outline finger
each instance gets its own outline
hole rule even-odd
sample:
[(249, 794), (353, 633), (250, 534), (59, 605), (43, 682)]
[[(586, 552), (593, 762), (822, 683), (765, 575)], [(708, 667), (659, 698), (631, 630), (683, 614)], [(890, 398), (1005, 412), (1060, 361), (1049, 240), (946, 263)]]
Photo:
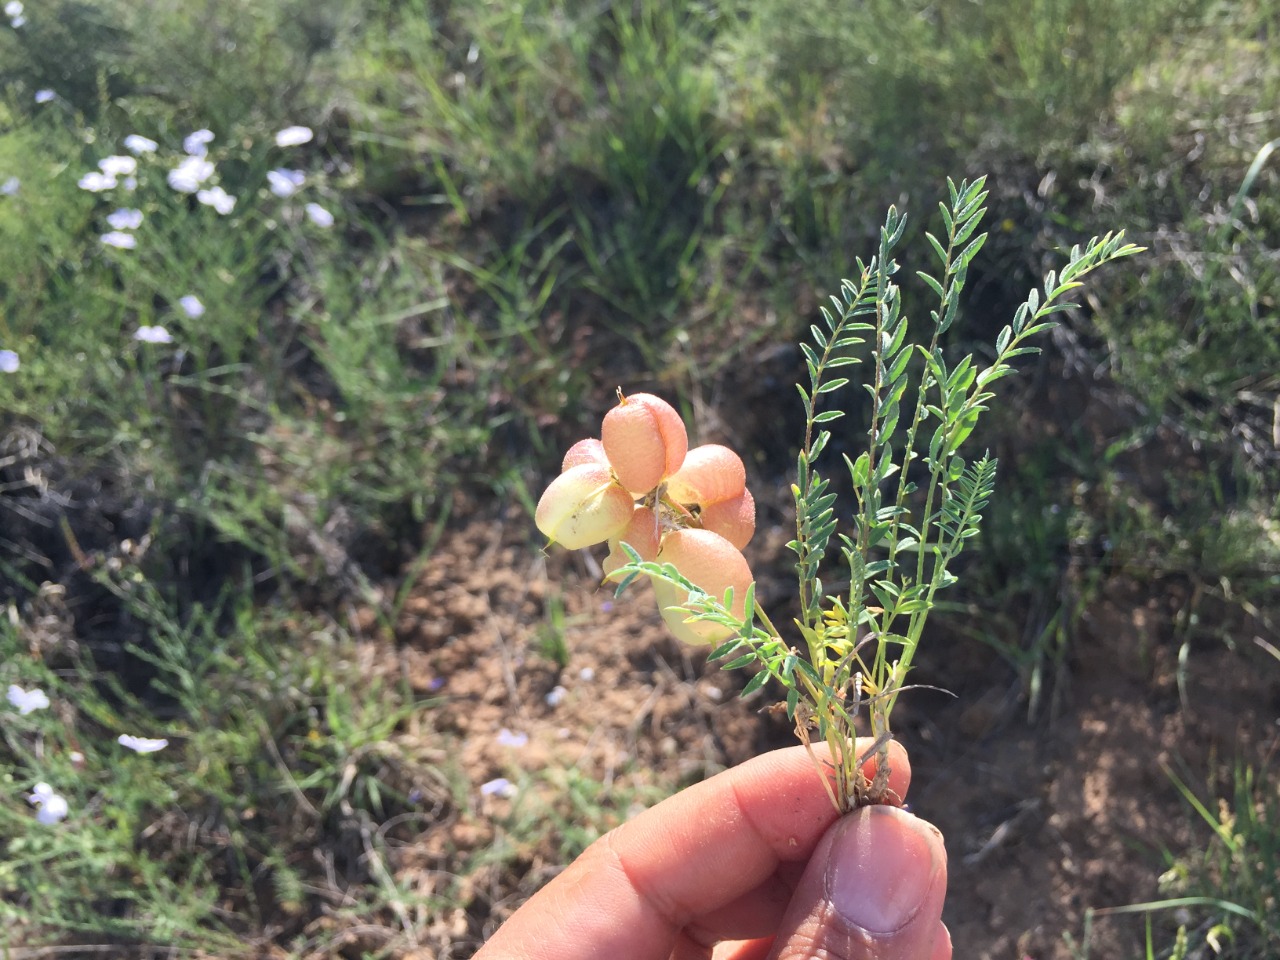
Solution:
[(716, 947), (712, 955), (713, 960), (765, 960), (773, 944), (773, 937), (761, 939), (723, 942)]
[(849, 814), (826, 835), (816, 849), (775, 940), (772, 960), (819, 956), (833, 960), (933, 960), (950, 957), (949, 936), (941, 954), (936, 950), (939, 933), (945, 935), (941, 914), (946, 888), (946, 855), (940, 833), (929, 824), (897, 808), (872, 805)]
[[(837, 816), (806, 749), (797, 746), (763, 755), (675, 795), (598, 840), (583, 855), (511, 917), (478, 954), (478, 960), (561, 958), (565, 960), (667, 959), (681, 930), (696, 918), (710, 918), (710, 925), (698, 924), (699, 937), (743, 939), (723, 927), (756, 919), (746, 910), (731, 908), (719, 917), (716, 912), (762, 888), (781, 863), (806, 861)], [(904, 749), (892, 742), (890, 789), (904, 797), (911, 777)], [(773, 902), (768, 893), (758, 893), (751, 901), (775, 921), (783, 916), (785, 901)], [(870, 740), (859, 742), (859, 749), (868, 749)]]
[(952, 960), (953, 952), (951, 939), (949, 931), (945, 924), (939, 923), (939, 927), (935, 935), (933, 951), (928, 960)]
[[(812, 847), (805, 850), (802, 857), (781, 860), (760, 885), (737, 896), (720, 906), (697, 911), (686, 927), (685, 933), (708, 946), (724, 940), (742, 940), (772, 937), (776, 932), (792, 900), (812, 851)], [(910, 780), (910, 768), (905, 749), (895, 742), (890, 742), (890, 788), (899, 799), (904, 796)], [(874, 776), (875, 763), (874, 758), (863, 767), (867, 777)], [(871, 741), (859, 741), (859, 749), (866, 750)], [(828, 802), (827, 810), (831, 811), (834, 823), (834, 811)]]

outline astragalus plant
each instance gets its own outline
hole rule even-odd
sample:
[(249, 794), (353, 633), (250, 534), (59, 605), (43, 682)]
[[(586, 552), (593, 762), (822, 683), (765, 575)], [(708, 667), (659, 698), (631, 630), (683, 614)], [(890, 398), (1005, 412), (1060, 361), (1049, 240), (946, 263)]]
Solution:
[[(903, 236), (906, 217), (890, 207), (874, 258), (856, 261), (854, 278), (844, 280), (803, 345), (808, 381), (797, 385), (806, 420), (792, 487), (796, 517), (795, 553), (799, 616), (781, 630), (756, 603), (750, 568), (740, 552), (754, 531), (754, 508), (738, 455), (715, 444), (689, 450), (684, 426), (671, 406), (649, 395), (622, 396), (603, 424), (602, 439), (576, 443), (537, 508), (538, 525), (552, 540), (574, 548), (609, 542), (605, 573), (623, 589), (642, 575), (652, 581), (663, 617), (678, 638), (716, 646), (709, 656), (727, 669), (752, 668), (743, 697), (774, 679), (786, 692), (784, 706), (804, 744), (826, 743), (830, 762), (813, 753), (837, 810), (896, 800), (888, 789), (890, 719), (941, 591), (958, 582), (951, 565), (979, 532), (983, 510), (994, 492), (997, 463), (987, 453), (969, 461), (960, 452), (1018, 357), (1038, 352), (1030, 341), (1055, 325), (1052, 315), (1075, 306), (1066, 298), (1094, 268), (1140, 251), (1117, 232), (1071, 249), (1065, 265), (1032, 290), (998, 334), (988, 359), (948, 360), (941, 339), (957, 318), (970, 263), (983, 247), (984, 180), (949, 184), (949, 203), (939, 203), (945, 235), (925, 234), (937, 264), (916, 274), (937, 299), (914, 337), (900, 295), (895, 249)], [(859, 386), (869, 395), (869, 421), (861, 454), (834, 462), (828, 453), (834, 424), (847, 416), (840, 403)], [(852, 490), (851, 510), (839, 515), (828, 469), (846, 471)], [(860, 757), (855, 748), (856, 718), (864, 713), (874, 746)], [(879, 760), (872, 780), (861, 769), (872, 754)]]

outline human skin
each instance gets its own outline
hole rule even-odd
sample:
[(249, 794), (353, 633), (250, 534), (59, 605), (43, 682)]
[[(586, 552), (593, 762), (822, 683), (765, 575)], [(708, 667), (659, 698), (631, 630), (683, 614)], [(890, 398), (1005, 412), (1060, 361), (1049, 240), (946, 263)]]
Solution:
[[(946, 856), (940, 834), (927, 823), (896, 807), (866, 807), (842, 817), (836, 813), (805, 748), (797, 746), (762, 755), (679, 793), (605, 835), (514, 914), (476, 955), (477, 960), (779, 960), (817, 957), (823, 960), (951, 960), (951, 942), (940, 915), (946, 886)], [(906, 795), (911, 773), (904, 749), (891, 742), (889, 790), (900, 799)]]

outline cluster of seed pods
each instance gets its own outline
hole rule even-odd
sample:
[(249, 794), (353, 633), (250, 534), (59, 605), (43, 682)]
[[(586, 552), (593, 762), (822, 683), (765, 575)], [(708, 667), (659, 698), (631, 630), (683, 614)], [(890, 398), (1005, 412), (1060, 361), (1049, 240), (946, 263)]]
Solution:
[[(734, 614), (744, 616), (746, 590), (754, 578), (741, 551), (755, 532), (755, 504), (746, 486), (745, 466), (737, 454), (725, 446), (711, 443), (689, 449), (686, 429), (677, 411), (662, 399), (643, 392), (624, 397), (619, 390), (619, 402), (603, 419), (600, 439), (585, 439), (573, 445), (564, 458), (561, 474), (545, 490), (534, 514), (538, 529), (552, 541), (572, 550), (607, 542), (610, 549), (603, 566), (607, 579), (629, 559), (619, 545), (625, 541), (645, 560), (673, 564), (685, 578), (712, 596), (723, 597), (727, 587), (734, 587)], [(676, 638), (689, 643), (717, 643), (729, 636), (728, 628), (706, 621), (688, 620), (688, 593), (667, 582), (653, 577), (654, 590), (664, 620)]]

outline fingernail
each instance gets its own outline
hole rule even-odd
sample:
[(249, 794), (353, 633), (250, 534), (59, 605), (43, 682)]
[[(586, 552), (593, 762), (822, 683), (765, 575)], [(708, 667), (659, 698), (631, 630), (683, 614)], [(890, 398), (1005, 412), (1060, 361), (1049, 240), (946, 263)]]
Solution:
[(933, 842), (928, 824), (890, 806), (869, 806), (850, 814), (838, 828), (840, 832), (833, 840), (826, 877), (826, 891), (832, 907), (848, 922), (870, 933), (891, 933), (903, 927), (921, 907), (937, 874)]

